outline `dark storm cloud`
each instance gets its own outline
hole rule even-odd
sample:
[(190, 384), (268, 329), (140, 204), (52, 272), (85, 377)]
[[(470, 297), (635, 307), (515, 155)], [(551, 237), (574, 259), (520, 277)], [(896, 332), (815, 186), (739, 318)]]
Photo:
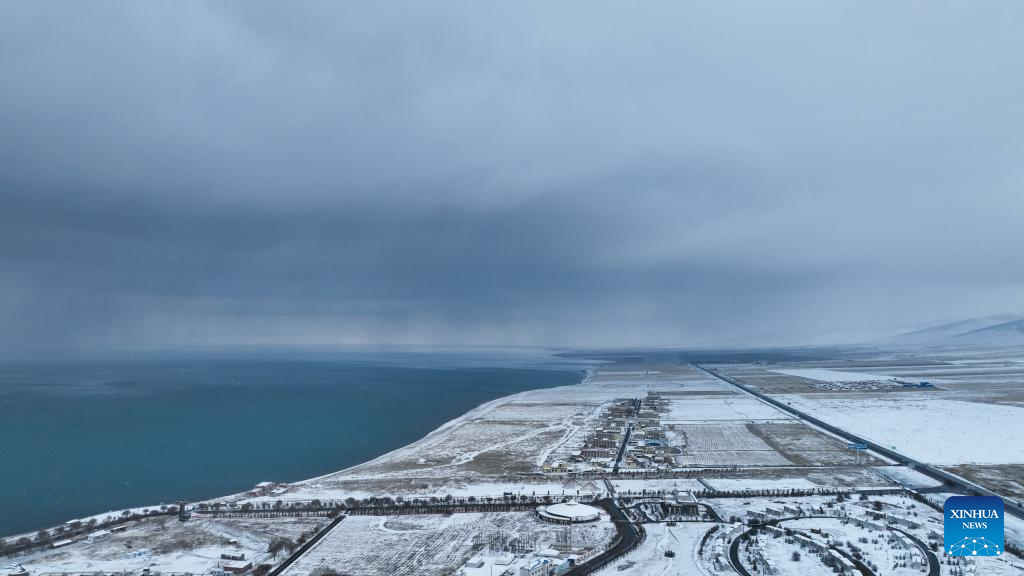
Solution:
[(0, 7), (0, 344), (13, 348), (226, 343), (447, 342), (538, 344), (629, 344), (810, 341), (858, 338), (912, 322), (1021, 309), (1024, 122), (1022, 11), (1018, 5), (707, 4), (517, 3), (513, 5), (298, 3), (99, 3), (5, 2)]

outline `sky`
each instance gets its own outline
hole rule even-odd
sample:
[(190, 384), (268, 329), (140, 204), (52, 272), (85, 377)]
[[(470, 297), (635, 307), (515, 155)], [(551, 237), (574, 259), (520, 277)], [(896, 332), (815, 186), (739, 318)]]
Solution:
[(61, 2), (14, 0), (0, 5), (0, 349), (56, 352), (76, 349), (234, 345), (445, 344), (597, 346), (820, 343), (870, 340), (902, 329), (985, 314), (1024, 311), (1024, 73), (1024, 4), (1017, 2), (718, 2)]

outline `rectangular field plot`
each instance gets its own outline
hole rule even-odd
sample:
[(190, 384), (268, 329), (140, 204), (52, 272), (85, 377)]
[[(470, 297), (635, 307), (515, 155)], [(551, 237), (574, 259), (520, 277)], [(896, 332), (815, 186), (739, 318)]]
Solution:
[(666, 423), (680, 422), (696, 422), (734, 420), (746, 421), (777, 420), (790, 420), (789, 416), (769, 405), (749, 396), (741, 395), (729, 396), (714, 395), (710, 396), (676, 396), (670, 397), (669, 412), (663, 416), (662, 421)]
[(716, 451), (696, 452), (673, 456), (676, 464), (683, 467), (704, 466), (718, 467), (723, 466), (786, 466), (792, 464), (787, 459), (777, 452), (769, 450), (761, 451)]
[[(286, 576), (306, 576), (329, 568), (341, 574), (356, 576), (378, 576), (449, 575), (495, 538), (505, 541), (515, 537), (525, 547), (548, 545), (556, 540), (564, 530), (558, 526), (541, 522), (534, 513), (526, 512), (508, 513), (473, 513), (448, 516), (417, 515), (380, 517), (354, 516), (345, 519), (285, 572)], [(615, 535), (614, 528), (608, 521), (578, 526), (572, 533), (575, 545), (602, 547), (608, 544)]]
[(682, 454), (673, 457), (678, 466), (786, 466), (792, 463), (766, 442), (749, 431), (745, 424), (692, 424), (678, 425), (674, 427), (674, 441), (683, 450)]
[(745, 424), (686, 424), (677, 426), (686, 442), (686, 448), (691, 451), (714, 451), (723, 450), (742, 451), (759, 450), (768, 451), (774, 449), (760, 438), (750, 433)]
[(1006, 465), (965, 465), (945, 468), (949, 471), (977, 484), (1003, 495), (1018, 499), (1024, 499), (1024, 464), (1008, 464)]
[(478, 419), (482, 421), (513, 422), (530, 422), (541, 423), (545, 425), (566, 420), (577, 414), (588, 414), (598, 405), (590, 406), (583, 404), (561, 403), (542, 403), (510, 402), (496, 407)]
[(1024, 462), (1024, 445), (1018, 441), (1024, 431), (1021, 408), (919, 395), (902, 395), (894, 402), (892, 394), (874, 398), (864, 395), (826, 398), (795, 395), (780, 396), (778, 399), (829, 423), (927, 463), (947, 465), (982, 464), (1007, 464)]
[(812, 428), (801, 422), (769, 423), (748, 424), (747, 428), (754, 434), (795, 464), (806, 466), (836, 466), (851, 465), (859, 463), (865, 465), (878, 465), (884, 463), (866, 453), (859, 453), (849, 450), (847, 443)]
[(851, 372), (818, 368), (793, 368), (789, 369), (776, 369), (771, 371), (778, 373), (805, 378), (812, 380), (826, 382), (863, 382), (883, 380), (889, 380), (893, 377), (887, 375), (871, 374), (856, 372)]

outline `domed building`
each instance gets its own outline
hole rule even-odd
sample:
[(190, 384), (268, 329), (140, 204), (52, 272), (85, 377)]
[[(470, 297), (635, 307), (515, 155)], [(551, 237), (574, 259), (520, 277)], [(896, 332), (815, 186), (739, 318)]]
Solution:
[(601, 509), (571, 500), (566, 502), (558, 503), (542, 507), (538, 509), (538, 515), (544, 520), (551, 522), (563, 524), (585, 523), (595, 521), (599, 519), (603, 513)]

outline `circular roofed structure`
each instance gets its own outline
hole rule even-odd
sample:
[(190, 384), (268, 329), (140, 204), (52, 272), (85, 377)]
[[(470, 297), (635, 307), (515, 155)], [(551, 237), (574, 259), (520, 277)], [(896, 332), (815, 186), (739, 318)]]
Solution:
[(568, 524), (573, 523), (582, 523), (595, 521), (599, 519), (601, 514), (601, 510), (597, 508), (570, 500), (566, 502), (549, 505), (538, 509), (538, 513), (541, 518), (551, 522)]

